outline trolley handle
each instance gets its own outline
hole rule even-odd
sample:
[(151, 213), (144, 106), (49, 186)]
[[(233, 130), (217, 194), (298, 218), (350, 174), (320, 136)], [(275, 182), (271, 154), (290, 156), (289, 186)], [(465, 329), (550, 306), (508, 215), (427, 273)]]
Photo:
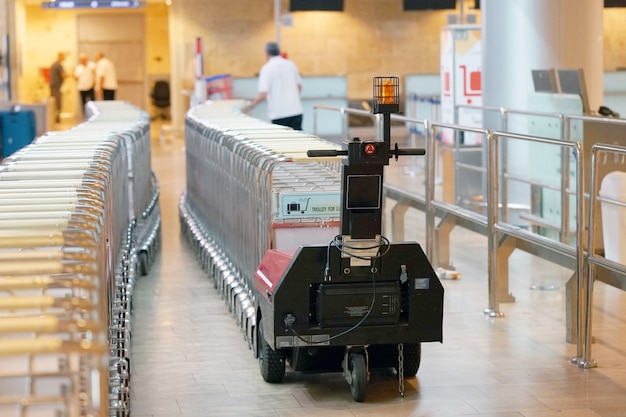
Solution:
[(396, 143), (394, 147), (394, 149), (390, 150), (389, 155), (390, 153), (390, 157), (395, 157), (396, 161), (398, 158), (398, 156), (402, 155), (406, 156), (411, 155), (425, 155), (426, 153), (426, 149), (424, 148), (409, 148), (399, 149), (397, 143)]
[(342, 155), (348, 155), (348, 151), (346, 150), (340, 150), (328, 149), (326, 150), (308, 150), (307, 152), (307, 156), (310, 157), (332, 157)]

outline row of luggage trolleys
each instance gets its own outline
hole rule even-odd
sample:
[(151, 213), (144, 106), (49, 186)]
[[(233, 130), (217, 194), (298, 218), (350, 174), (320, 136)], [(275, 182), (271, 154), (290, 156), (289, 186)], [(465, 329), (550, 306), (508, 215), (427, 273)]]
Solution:
[(131, 321), (131, 300), (133, 285), (139, 272), (146, 273), (159, 248), (160, 236), (160, 217), (157, 181), (151, 170), (149, 115), (126, 102), (91, 102), (88, 107), (88, 121), (68, 130), (47, 133), (3, 161), (0, 169), (0, 415), (4, 417), (31, 417), (126, 416), (130, 414), (129, 401)]
[(185, 133), (187, 165), (187, 188), (179, 203), (180, 222), (183, 233), (194, 247), (198, 258), (245, 334), (245, 339), (253, 351), (256, 340), (256, 321), (254, 301), (254, 273), (268, 249), (291, 249), (303, 244), (328, 244), (339, 232), (341, 177), (341, 160), (337, 157), (311, 159), (306, 156), (307, 149), (341, 149), (339, 145), (312, 135), (268, 123), (241, 113), (242, 102), (237, 100), (210, 101), (192, 109), (187, 113)]

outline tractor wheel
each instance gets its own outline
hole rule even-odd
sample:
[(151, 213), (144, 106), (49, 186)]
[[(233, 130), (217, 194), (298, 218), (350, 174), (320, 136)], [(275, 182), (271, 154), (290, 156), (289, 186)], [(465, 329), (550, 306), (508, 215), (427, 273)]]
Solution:
[(259, 348), (259, 363), (261, 375), (266, 382), (271, 383), (280, 383), (283, 379), (285, 372), (285, 360), (281, 355), (272, 349), (266, 341), (263, 334), (263, 327), (260, 320), (257, 325), (258, 333), (257, 331)]
[(350, 386), (352, 395), (355, 401), (359, 402), (363, 402), (365, 398), (367, 389), (367, 372), (368, 372), (364, 355), (359, 353), (350, 353), (349, 358)]
[[(421, 343), (404, 343), (403, 348), (403, 361), (404, 365), (403, 370), (405, 378), (413, 378), (417, 373), (419, 369), (421, 360)], [(397, 363), (394, 367), (396, 372), (399, 372), (399, 366)]]

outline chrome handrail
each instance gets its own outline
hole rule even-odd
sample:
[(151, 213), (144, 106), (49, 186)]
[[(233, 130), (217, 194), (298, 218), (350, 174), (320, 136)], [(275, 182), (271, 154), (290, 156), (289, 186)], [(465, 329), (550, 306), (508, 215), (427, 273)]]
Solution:
[(593, 283), (595, 279), (596, 268), (601, 267), (609, 270), (620, 275), (623, 282), (626, 282), (626, 266), (596, 255), (595, 237), (596, 237), (594, 220), (596, 208), (596, 203), (601, 200), (598, 197), (600, 182), (599, 174), (597, 176), (599, 162), (598, 153), (605, 152), (626, 156), (626, 147), (612, 145), (594, 144), (591, 150), (591, 172), (589, 210), (589, 214), (588, 221), (590, 226), (588, 236), (588, 253), (587, 257), (588, 267), (586, 278), (584, 284), (585, 292), (579, 294), (580, 303), (584, 313), (584, 321), (581, 325), (579, 336), (578, 344), (583, 347), (577, 353), (577, 357), (571, 360), (582, 368), (591, 368), (596, 366), (596, 361), (591, 358), (592, 342), (592, 325)]
[[(558, 262), (575, 262), (575, 277), (578, 296), (574, 302), (577, 306), (576, 323), (577, 335), (576, 339), (577, 353), (573, 361), (583, 368), (596, 366), (591, 357), (591, 333), (592, 289), (596, 266), (623, 277), (623, 288), (626, 288), (626, 267), (595, 255), (594, 232), (590, 227), (587, 246), (589, 253), (585, 252), (583, 241), (586, 201), (589, 200), (588, 219), (590, 225), (593, 221), (594, 207), (598, 201), (626, 206), (624, 203), (603, 197), (597, 196), (598, 184), (595, 167), (598, 163), (596, 155), (599, 151), (618, 153), (626, 159), (626, 147), (606, 145), (594, 145), (592, 149), (591, 185), (592, 190), (587, 194), (583, 188), (583, 179), (585, 175), (582, 146), (580, 142), (571, 140), (570, 123), (574, 120), (587, 120), (612, 123), (626, 124), (625, 120), (584, 116), (509, 110), (502, 108), (458, 105), (464, 107), (500, 112), (505, 128), (510, 114), (534, 115), (559, 118), (560, 122), (560, 137), (555, 139), (497, 131), (429, 121), (394, 115), (393, 119), (411, 122), (419, 122), (425, 126), (426, 146), (426, 186), (423, 204), (413, 204), (415, 208), (423, 207), (426, 215), (426, 253), (430, 260), (437, 258), (435, 247), (435, 217), (449, 214), (475, 223), (472, 230), (483, 234), (480, 215), (466, 219), (466, 210), (456, 205), (440, 202), (435, 199), (435, 155), (430, 151), (434, 148), (435, 129), (446, 128), (481, 133), (485, 135), (488, 149), (488, 211), (484, 225), (489, 241), (488, 255), (489, 293), (489, 307), (484, 310), (494, 317), (500, 317), (499, 306), (497, 273), (498, 267), (498, 236), (507, 235), (545, 249), (548, 260), (556, 254), (563, 259)], [(500, 222), (499, 209), (506, 206), (499, 197), (506, 198), (506, 188), (500, 183), (502, 179), (536, 184), (547, 189), (561, 191), (562, 216), (559, 241), (555, 241), (533, 234), (507, 223), (508, 219), (504, 215), (504, 222)], [(560, 187), (500, 173), (499, 150), (507, 142), (499, 143), (504, 138), (516, 139), (562, 146), (562, 174)], [(570, 245), (569, 204), (571, 195), (575, 196), (576, 206), (575, 248)], [(353, 114), (370, 115), (367, 111), (318, 105), (318, 107)], [(573, 152), (576, 166), (575, 189), (570, 188), (570, 156)], [(404, 200), (414, 198), (409, 194), (401, 196)], [(586, 272), (587, 260), (589, 267)]]

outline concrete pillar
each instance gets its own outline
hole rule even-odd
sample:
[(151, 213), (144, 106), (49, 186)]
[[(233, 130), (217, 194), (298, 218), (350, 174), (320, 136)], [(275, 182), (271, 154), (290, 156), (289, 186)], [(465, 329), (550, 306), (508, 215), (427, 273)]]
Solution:
[(6, 78), (8, 74), (5, 68), (6, 60), (5, 54), (7, 53), (5, 45), (5, 36), (8, 35), (8, 8), (6, 0), (0, 0), (0, 74), (0, 100), (6, 100), (10, 96), (9, 91), (10, 85), (8, 87)]
[(8, 32), (8, 7), (7, 0), (0, 0), (0, 34), (7, 34)]
[(569, 68), (584, 68), (585, 77), (591, 110), (597, 110), (603, 98), (603, 33), (602, 24), (603, 0), (482, 0), (481, 4), (483, 51), (483, 105), (488, 106), (498, 106), (514, 109), (527, 110), (528, 96), (534, 89), (530, 69)]
[(185, 53), (188, 45), (184, 36), (184, 24), (183, 19), (182, 2), (178, 1), (172, 1), (168, 14), (170, 53), (170, 76), (171, 106), (170, 110), (171, 114), (171, 122), (173, 129), (182, 128), (184, 124), (184, 117), (186, 109), (186, 101), (183, 92), (185, 88), (184, 82), (187, 77), (188, 55), (190, 54)]
[[(5, 67), (6, 63), (6, 48), (8, 48), (10, 56), (8, 57), (10, 75), (11, 78), (9, 87), (2, 86), (3, 91), (0, 94), (0, 99), (7, 99), (10, 95), (11, 99), (15, 99), (17, 95), (17, 69), (16, 61), (17, 57), (16, 48), (16, 25), (15, 0), (0, 0), (0, 52), (3, 56), (2, 66), (0, 66), (0, 83), (4, 83), (9, 75)], [(8, 41), (5, 46), (5, 41)]]

